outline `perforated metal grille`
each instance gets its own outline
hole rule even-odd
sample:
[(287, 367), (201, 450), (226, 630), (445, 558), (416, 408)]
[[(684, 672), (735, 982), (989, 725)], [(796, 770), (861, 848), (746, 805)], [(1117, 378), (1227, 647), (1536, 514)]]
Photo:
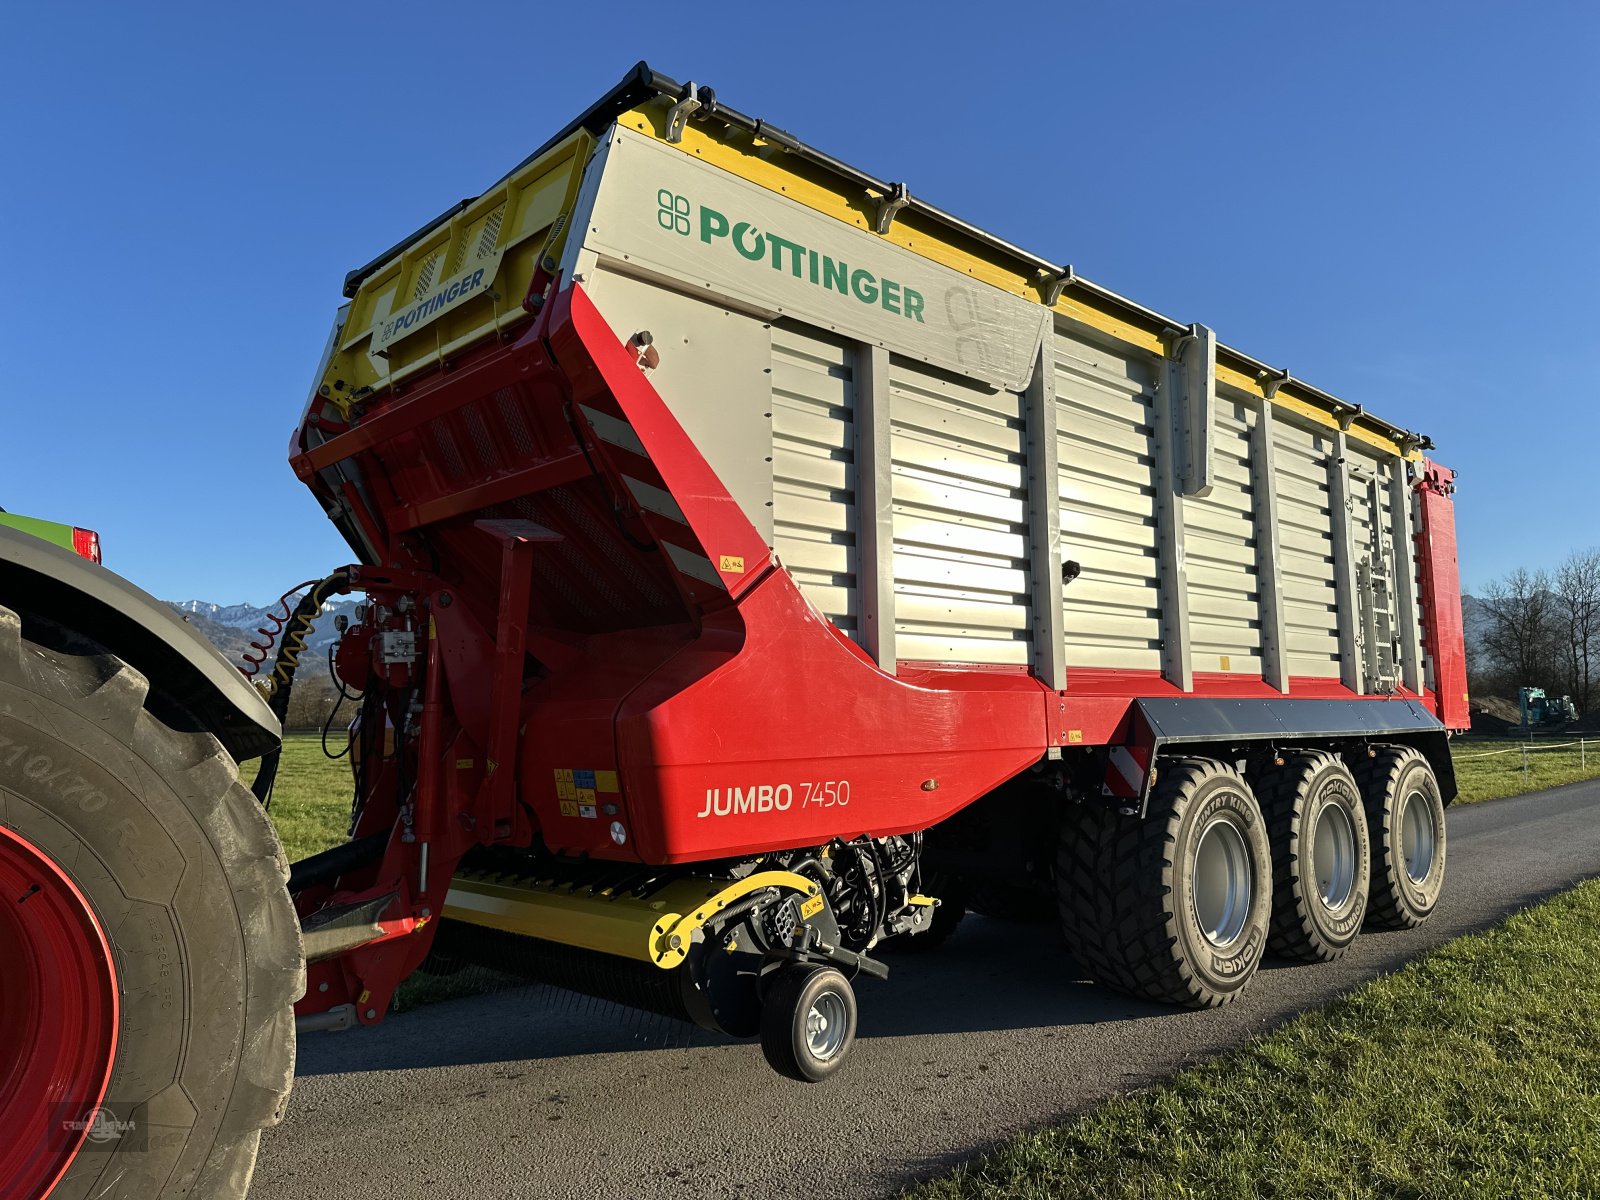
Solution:
[(511, 441), (511, 447), (516, 457), (521, 458), (531, 457), (534, 451), (534, 441), (517, 390), (513, 388), (505, 388), (496, 393), (495, 400), (502, 421)]
[(436, 251), (432, 254), (422, 263), (418, 273), (414, 294), (417, 299), (423, 298), (432, 287), (438, 269), (441, 253)]
[(632, 552), (619, 541), (616, 529), (602, 524), (587, 506), (580, 502), (570, 487), (559, 487), (549, 491), (544, 498), (553, 504), (573, 529), (578, 539), (600, 553), (609, 568), (624, 580), (651, 607), (664, 604), (672, 599), (671, 593), (653, 576), (642, 568)]
[(466, 464), (453, 431), (448, 425), (441, 421), (434, 423), (430, 430), (434, 447), (436, 463), (441, 466), (448, 480), (453, 483), (461, 481), (468, 473)]
[(493, 252), (504, 217), (504, 205), (490, 213), (486, 220), (478, 241), (476, 256), (480, 260), (490, 257)]
[(481, 413), (475, 405), (462, 410), (462, 418), (471, 440), (472, 447), (478, 459), (479, 471), (486, 472), (496, 469), (502, 465), (495, 448), (493, 438)]

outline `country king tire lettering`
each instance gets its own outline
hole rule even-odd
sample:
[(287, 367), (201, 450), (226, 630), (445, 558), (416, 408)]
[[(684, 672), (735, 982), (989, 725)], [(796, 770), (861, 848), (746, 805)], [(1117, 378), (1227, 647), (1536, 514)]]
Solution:
[[(261, 1130), (282, 1118), (292, 1078), (295, 1046), (292, 1006), (305, 987), (299, 930), (286, 889), (287, 863), (265, 814), (237, 777), (237, 767), (214, 737), (181, 729), (188, 719), (151, 693), (147, 679), (118, 659), (47, 622), (0, 608), (0, 827), (54, 864), (87, 903), (109, 946), (120, 1001), (116, 1045), (102, 1107), (111, 1123), (133, 1120), (133, 1130), (77, 1152), (53, 1194), (135, 1200), (201, 1197), (237, 1200), (247, 1192)], [(21, 1005), (49, 1002), (49, 995), (22, 989)], [(5, 1178), (0, 1193), (31, 1189), (29, 1183)], [(22, 933), (24, 953), (47, 953)], [(0, 1054), (0, 1098), (8, 1088)]]

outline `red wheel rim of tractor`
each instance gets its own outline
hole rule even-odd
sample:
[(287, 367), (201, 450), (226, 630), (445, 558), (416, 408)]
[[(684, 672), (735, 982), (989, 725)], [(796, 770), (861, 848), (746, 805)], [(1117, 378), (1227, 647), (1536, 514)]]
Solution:
[(9, 1197), (31, 1200), (48, 1195), (82, 1147), (106, 1093), (116, 1048), (119, 1008), (116, 971), (105, 931), (80, 890), (47, 854), (16, 832), (0, 826), (0, 1132), (0, 1178)]

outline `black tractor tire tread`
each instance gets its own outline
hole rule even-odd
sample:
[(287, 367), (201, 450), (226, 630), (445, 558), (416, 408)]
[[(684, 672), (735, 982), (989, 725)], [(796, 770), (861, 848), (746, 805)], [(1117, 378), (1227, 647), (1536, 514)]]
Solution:
[[(244, 1197), (253, 1170), (261, 1130), (282, 1120), (293, 1080), (296, 1040), (292, 1006), (304, 991), (305, 977), (299, 927), (287, 889), (289, 865), (267, 815), (238, 777), (237, 765), (214, 735), (175, 729), (150, 712), (151, 686), (142, 674), (99, 647), (67, 633), (39, 645), (24, 636), (20, 615), (0, 605), (0, 685), (10, 685), (13, 705), (5, 710), (21, 724), (74, 749), (92, 769), (103, 771), (140, 799), (175, 847), (186, 836), (190, 850), (212, 855), (229, 895), (208, 895), (209, 910), (236, 923), (239, 986), (226, 987), (226, 973), (217, 963), (183, 960), (192, 944), (180, 935), (179, 958), (190, 982), (184, 1001), (190, 1016), (178, 1061), (148, 1061), (144, 1040), (124, 1022), (107, 1099), (115, 1097), (119, 1079), (180, 1071), (176, 1086), (195, 1112), (192, 1130), (176, 1153), (80, 1153), (59, 1186), (66, 1195), (85, 1190), (99, 1198)], [(65, 863), (69, 871), (107, 880), (110, 892), (84, 887), (96, 909), (121, 897), (117, 881), (86, 846), (79, 863)], [(32, 795), (22, 795), (25, 805), (59, 826), (65, 849), (76, 848), (68, 803), (42, 804)], [(195, 1050), (197, 1040), (227, 1041), (229, 1028), (237, 1029), (227, 1062)], [(119, 914), (101, 911), (101, 919), (117, 953)], [(169, 1103), (178, 1093), (168, 1084), (146, 1100)], [(0, 794), (0, 822), (14, 823)], [(195, 864), (183, 856), (180, 880)], [(171, 1129), (158, 1132), (170, 1144)]]
[(1354, 939), (1340, 946), (1331, 946), (1319, 937), (1307, 908), (1311, 902), (1294, 887), (1294, 872), (1299, 863), (1288, 848), (1293, 845), (1310, 784), (1327, 766), (1343, 762), (1337, 755), (1325, 750), (1290, 751), (1282, 753), (1282, 765), (1270, 765), (1248, 776), (1264, 817), (1273, 857), (1273, 917), (1267, 944), (1268, 951), (1281, 957), (1310, 962), (1334, 961), (1347, 952)]
[(1238, 778), (1230, 766), (1206, 758), (1163, 759), (1146, 818), (1125, 817), (1093, 799), (1071, 807), (1065, 815), (1056, 873), (1062, 930), (1071, 953), (1097, 982), (1130, 995), (1192, 1008), (1218, 1007), (1231, 1001), (1242, 988), (1223, 992), (1207, 986), (1180, 953), (1173, 877), (1177, 844), (1163, 816), (1186, 789), (1194, 789), (1218, 774)]

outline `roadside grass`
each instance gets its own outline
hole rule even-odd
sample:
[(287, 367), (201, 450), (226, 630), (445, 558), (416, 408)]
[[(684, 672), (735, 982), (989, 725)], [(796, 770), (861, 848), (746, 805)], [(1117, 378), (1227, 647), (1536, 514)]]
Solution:
[(1580, 735), (1533, 741), (1528, 748), (1526, 777), (1523, 770), (1522, 743), (1510, 738), (1456, 737), (1451, 743), (1460, 793), (1456, 803), (1473, 803), (1516, 795), (1600, 777), (1600, 735), (1589, 734), (1586, 748), (1543, 749), (1543, 745), (1577, 741)]
[(1322, 1010), (1306, 1013), (1242, 1049), (1183, 1072), (1165, 1085), (1109, 1102), (1058, 1128), (1018, 1139), (951, 1174), (907, 1192), (915, 1200), (1065, 1200), (1191, 1200), (1196, 1197), (1339, 1197), (1568, 1197), (1600, 1193), (1600, 883), (1591, 880), (1484, 933), (1457, 939)]

